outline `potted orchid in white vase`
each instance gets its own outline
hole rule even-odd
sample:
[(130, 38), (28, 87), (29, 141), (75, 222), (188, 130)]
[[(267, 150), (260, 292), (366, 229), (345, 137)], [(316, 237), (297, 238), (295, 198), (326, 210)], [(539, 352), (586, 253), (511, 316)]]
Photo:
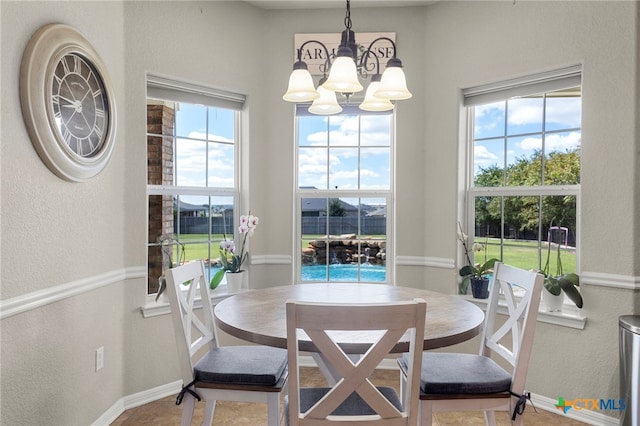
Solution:
[(240, 224), (238, 229), (241, 239), (240, 251), (238, 252), (235, 244), (233, 240), (227, 240), (226, 234), (223, 234), (224, 238), (220, 245), (220, 259), (221, 269), (212, 277), (210, 287), (213, 289), (218, 286), (225, 275), (227, 279), (227, 288), (229, 293), (234, 293), (239, 291), (243, 283), (245, 272), (242, 267), (249, 255), (247, 248), (247, 239), (252, 236), (259, 222), (259, 217), (250, 214), (240, 216)]

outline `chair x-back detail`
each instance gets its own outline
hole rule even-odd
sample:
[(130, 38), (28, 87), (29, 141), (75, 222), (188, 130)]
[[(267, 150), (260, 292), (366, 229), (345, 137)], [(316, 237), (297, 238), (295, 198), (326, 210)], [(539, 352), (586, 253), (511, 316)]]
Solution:
[[(522, 415), (526, 402), (525, 385), (544, 277), (533, 271), (527, 271), (500, 263), (496, 263), (481, 341), (479, 355), (456, 353), (424, 352), (422, 362), (420, 403), (421, 425), (431, 425), (432, 413), (442, 411), (484, 411), (487, 424), (495, 425), (495, 411), (508, 411), (513, 422), (522, 425)], [(506, 308), (507, 313), (503, 323), (498, 322), (504, 317), (496, 315), (501, 300)], [(500, 358), (511, 367), (506, 370), (496, 363), (491, 356)], [(406, 370), (406, 355), (399, 362), (403, 378)], [(515, 295), (514, 288), (520, 289)]]
[[(169, 296), (183, 384), (183, 388), (178, 396), (176, 404), (184, 403), (182, 422), (182, 426), (191, 425), (196, 400), (206, 399), (206, 405), (203, 425), (211, 425), (213, 418), (216, 400), (236, 401), (266, 403), (268, 407), (268, 425), (273, 426), (280, 426), (280, 395), (287, 378), (286, 350), (277, 348), (258, 346), (231, 346), (219, 347), (210, 298), (203, 262), (197, 261), (166, 270), (167, 291)], [(197, 294), (200, 294), (201, 309), (196, 307)]]
[[(384, 304), (328, 304), (288, 301), (286, 305), (289, 378), (287, 401), (287, 418), (290, 425), (321, 425), (344, 422), (349, 424), (384, 425), (416, 425), (418, 418), (418, 399), (420, 364), (425, 323), (426, 302), (420, 299), (409, 301)], [(403, 402), (393, 387), (375, 387), (369, 378), (385, 356), (389, 354), (407, 332), (410, 337), (408, 378), (407, 389), (407, 400)], [(316, 388), (300, 388), (298, 336), (306, 335), (312, 342), (316, 349), (340, 378), (332, 387)], [(336, 343), (336, 335), (340, 334), (342, 342), (349, 333), (375, 333), (378, 340), (358, 359)]]

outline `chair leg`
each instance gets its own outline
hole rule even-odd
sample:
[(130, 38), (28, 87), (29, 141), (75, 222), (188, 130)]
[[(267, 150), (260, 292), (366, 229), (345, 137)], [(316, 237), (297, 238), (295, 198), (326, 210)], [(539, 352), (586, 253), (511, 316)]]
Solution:
[(407, 384), (407, 378), (403, 373), (402, 371), (399, 372), (400, 376), (400, 401), (402, 402), (403, 406), (406, 406), (407, 401), (405, 401), (406, 390)]
[(203, 420), (203, 426), (211, 426), (212, 424), (215, 409), (216, 401), (217, 400), (207, 400), (206, 403), (205, 408), (205, 412)]
[(432, 421), (433, 411), (432, 402), (427, 400), (421, 400), (419, 404), (420, 426), (432, 426), (433, 419)]
[(489, 426), (496, 426), (495, 413), (494, 411), (484, 411), (485, 423)]
[(191, 394), (185, 394), (182, 402), (183, 406), (183, 409), (181, 421), (181, 426), (191, 426), (191, 422), (194, 414), (195, 408), (195, 399)]
[(268, 426), (280, 426), (280, 393), (276, 392), (271, 392), (267, 397), (268, 419)]

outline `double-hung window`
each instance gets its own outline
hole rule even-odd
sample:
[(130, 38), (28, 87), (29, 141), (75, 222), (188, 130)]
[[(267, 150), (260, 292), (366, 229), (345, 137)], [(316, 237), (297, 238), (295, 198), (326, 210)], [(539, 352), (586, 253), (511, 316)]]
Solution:
[(577, 272), (579, 250), (581, 134), (581, 68), (578, 66), (496, 84), (468, 89), (463, 92), (469, 127), (467, 147), (467, 197), (463, 220), (466, 224), (466, 233), (474, 238), (476, 244), (475, 263), (494, 257), (520, 268), (543, 270), (549, 258), (547, 269), (550, 274)]
[(392, 214), (394, 112), (376, 113), (363, 112), (355, 107), (346, 106), (340, 114), (329, 116), (310, 115), (305, 108), (297, 108), (297, 148), (296, 153), (297, 187), (295, 203), (296, 214), (297, 264), (297, 282), (329, 281), (372, 282), (390, 282), (391, 265), (387, 262), (387, 254), (390, 248), (390, 234)]
[(148, 294), (158, 292), (158, 279), (166, 268), (188, 261), (204, 259), (208, 270), (218, 268), (216, 261), (219, 255), (219, 246), (224, 237), (233, 240), (239, 194), (239, 170), (240, 122), (244, 96), (183, 82), (173, 81), (150, 75), (147, 80), (147, 143), (148, 251)]

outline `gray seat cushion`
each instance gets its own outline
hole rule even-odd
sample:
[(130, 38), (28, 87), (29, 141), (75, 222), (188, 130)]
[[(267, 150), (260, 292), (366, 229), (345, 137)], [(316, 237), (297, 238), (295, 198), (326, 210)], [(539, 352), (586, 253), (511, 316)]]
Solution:
[[(421, 376), (421, 392), (427, 394), (475, 394), (498, 393), (510, 390), (511, 386), (511, 375), (490, 358), (478, 355), (454, 353), (445, 353), (425, 352), (422, 359)], [(399, 363), (402, 370), (406, 373), (407, 367), (408, 355), (404, 354)]]
[[(356, 393), (352, 393), (337, 409), (332, 412), (332, 415), (374, 415), (377, 413)], [(300, 388), (300, 406), (301, 412), (306, 412), (327, 393), (332, 388), (326, 387), (320, 388)], [(390, 403), (395, 406), (398, 410), (402, 410), (401, 401), (395, 389), (391, 387), (376, 387)], [(285, 414), (286, 424), (289, 424), (288, 395), (285, 398)]]
[(210, 351), (194, 365), (194, 372), (195, 380), (210, 383), (274, 386), (286, 371), (287, 365), (287, 353), (285, 349), (263, 346), (230, 346), (217, 348)]

